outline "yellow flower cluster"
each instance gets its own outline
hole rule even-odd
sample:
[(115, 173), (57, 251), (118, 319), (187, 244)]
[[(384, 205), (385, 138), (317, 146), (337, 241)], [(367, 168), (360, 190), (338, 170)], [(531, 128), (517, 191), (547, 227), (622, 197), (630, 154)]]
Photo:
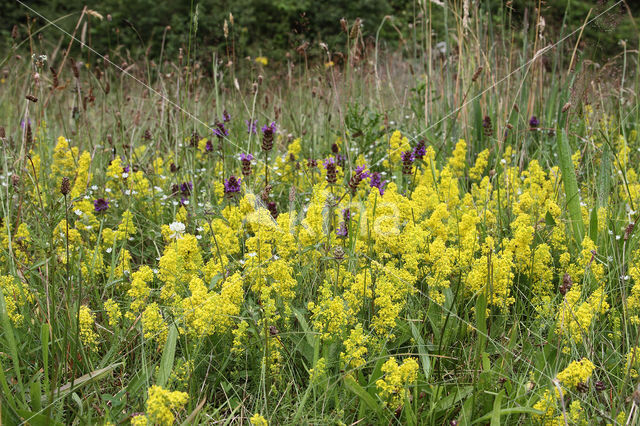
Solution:
[(252, 426), (268, 426), (268, 422), (261, 414), (257, 413), (250, 418), (250, 422)]
[[(594, 364), (586, 358), (582, 358), (581, 360), (572, 362), (562, 371), (557, 375), (557, 379), (562, 390), (562, 396), (556, 387), (553, 391), (545, 390), (541, 398), (532, 408), (544, 412), (536, 417), (540, 420), (542, 424), (550, 426), (558, 426), (566, 424), (564, 417), (560, 412), (560, 406), (558, 401), (561, 397), (566, 401), (579, 385), (586, 385), (592, 374), (595, 368)], [(582, 407), (579, 400), (575, 400), (570, 403), (568, 416), (572, 423), (570, 424), (587, 424)]]
[(97, 349), (98, 337), (97, 333), (94, 331), (95, 323), (95, 316), (86, 305), (81, 305), (79, 313), (79, 332), (80, 338), (85, 348), (92, 351)]
[(405, 392), (416, 380), (419, 366), (417, 362), (414, 358), (406, 358), (400, 366), (394, 357), (390, 357), (383, 365), (381, 369), (384, 377), (376, 381), (376, 385), (378, 389), (378, 394), (382, 400), (386, 402), (393, 410), (403, 404)]
[(22, 325), (24, 321), (24, 316), (20, 313), (20, 309), (29, 303), (33, 303), (35, 299), (34, 295), (30, 289), (20, 281), (9, 275), (0, 276), (0, 290), (3, 296), (7, 314), (13, 323), (17, 326)]
[(133, 418), (131, 424), (137, 426), (155, 425), (164, 426), (169, 426), (174, 424), (175, 418), (174, 412), (179, 410), (188, 402), (188, 394), (184, 392), (174, 391), (173, 392), (156, 385), (148, 388), (148, 396), (146, 406), (147, 406), (146, 415), (138, 415)]

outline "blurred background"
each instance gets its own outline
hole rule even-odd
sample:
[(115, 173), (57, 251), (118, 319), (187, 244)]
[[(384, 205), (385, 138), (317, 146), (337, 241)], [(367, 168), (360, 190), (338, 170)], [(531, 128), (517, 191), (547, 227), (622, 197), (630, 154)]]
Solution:
[[(416, 49), (425, 38), (424, 27), (428, 26), (434, 42), (443, 42), (455, 47), (455, 16), (462, 16), (470, 1), (406, 0), (234, 0), (100, 0), (88, 2), (84, 0), (25, 0), (23, 4), (14, 0), (0, 0), (0, 47), (4, 53), (13, 43), (12, 33), (25, 38), (26, 32), (38, 28), (38, 35), (55, 49), (56, 44), (69, 42), (63, 34), (50, 26), (42, 28), (46, 22), (24, 6), (24, 3), (69, 32), (73, 32), (86, 4), (90, 16), (77, 30), (77, 35), (99, 52), (134, 56), (142, 54), (152, 59), (175, 58), (181, 48), (185, 52), (196, 47), (201, 60), (211, 57), (214, 52), (223, 53), (233, 50), (234, 57), (261, 56), (272, 62), (284, 62), (286, 55), (308, 42), (305, 58), (323, 55), (318, 42), (324, 42), (332, 52), (339, 53), (344, 44), (340, 21), (343, 17), (350, 25), (360, 17), (363, 38), (373, 43), (377, 36), (381, 46), (402, 50), (406, 56), (419, 55), (420, 49)], [(535, 0), (489, 0), (471, 3), (473, 8), (478, 8), (495, 27), (491, 31), (519, 35), (521, 43), (536, 30), (536, 14), (544, 16), (545, 32), (549, 40), (556, 40), (582, 24), (588, 15), (592, 18), (616, 2), (610, 1), (562, 0), (547, 1)], [(627, 48), (635, 48), (638, 43), (638, 22), (632, 18), (640, 12), (640, 1), (625, 1), (585, 28), (582, 45), (589, 46), (588, 54), (594, 61), (621, 51), (621, 41), (627, 42)], [(425, 22), (424, 16), (432, 17), (430, 22)]]

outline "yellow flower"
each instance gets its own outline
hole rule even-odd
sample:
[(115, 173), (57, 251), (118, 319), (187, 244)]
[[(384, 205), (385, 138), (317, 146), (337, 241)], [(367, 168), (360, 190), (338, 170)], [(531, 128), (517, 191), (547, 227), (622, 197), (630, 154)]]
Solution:
[(95, 318), (87, 306), (83, 305), (80, 307), (79, 318), (80, 338), (84, 346), (88, 349), (94, 351), (96, 348), (98, 336), (93, 329), (95, 321)]
[(163, 318), (159, 307), (156, 303), (152, 303), (144, 310), (141, 321), (142, 323), (145, 339), (154, 340), (160, 345), (164, 344), (166, 340), (168, 332), (168, 327)]
[(384, 377), (376, 381), (379, 396), (393, 409), (397, 408), (403, 403), (404, 397), (403, 391), (405, 390), (416, 381), (419, 367), (417, 361), (413, 358), (408, 358), (400, 365), (398, 365), (395, 357), (391, 357), (381, 368)]
[(117, 327), (122, 316), (122, 314), (118, 305), (114, 300), (110, 298), (104, 304), (104, 309), (106, 312), (108, 319), (109, 326), (113, 328)]
[(35, 298), (33, 293), (29, 288), (25, 288), (26, 284), (9, 275), (0, 276), (0, 289), (3, 294), (7, 313), (12, 322), (17, 326), (22, 324), (24, 320), (23, 315), (18, 311), (28, 303), (34, 302)]
[(268, 422), (261, 414), (257, 413), (250, 418), (250, 422), (252, 426), (268, 426)]
[(175, 418), (174, 411), (180, 410), (188, 401), (188, 394), (184, 392), (174, 391), (172, 392), (161, 387), (153, 384), (148, 390), (148, 394), (146, 416), (139, 415), (132, 419), (132, 425), (143, 426), (149, 424), (164, 426), (169, 426), (174, 424)]
[(583, 358), (579, 361), (572, 361), (562, 372), (558, 373), (557, 378), (563, 385), (574, 390), (579, 383), (586, 383), (590, 377), (595, 368), (594, 364), (586, 358)]
[(268, 64), (268, 58), (264, 57), (265, 56), (260, 56), (255, 58), (255, 62), (263, 66), (267, 66)]
[(360, 367), (366, 363), (364, 356), (366, 355), (368, 350), (366, 345), (369, 338), (364, 332), (362, 325), (359, 323), (352, 329), (348, 338), (343, 342), (345, 350), (340, 355), (341, 360), (345, 365), (355, 369)]

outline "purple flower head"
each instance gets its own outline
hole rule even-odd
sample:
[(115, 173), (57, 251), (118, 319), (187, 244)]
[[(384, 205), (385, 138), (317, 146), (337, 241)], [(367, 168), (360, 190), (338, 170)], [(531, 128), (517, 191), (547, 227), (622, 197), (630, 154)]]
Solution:
[(536, 116), (532, 116), (529, 121), (530, 127), (532, 128), (536, 128), (538, 127), (540, 123), (537, 117)]
[(29, 120), (28, 118), (26, 124), (24, 119), (22, 119), (20, 124), (23, 131), (28, 123), (28, 125), (32, 125), (31, 124), (30, 118)]
[(244, 162), (245, 161), (249, 161), (249, 162), (253, 160), (253, 158), (254, 158), (252, 154), (247, 154), (241, 153), (240, 156), (240, 160)]
[(374, 189), (374, 187), (378, 189), (381, 196), (384, 194), (384, 188), (387, 182), (388, 181), (382, 181), (380, 172), (374, 172), (370, 174), (370, 187)]
[(403, 162), (408, 162), (413, 163), (414, 159), (414, 156), (413, 151), (404, 151), (406, 152), (401, 152), (401, 158)]
[(413, 157), (416, 159), (422, 159), (426, 154), (426, 146), (424, 140), (420, 140), (417, 146), (414, 148), (413, 153)]
[(253, 155), (251, 154), (247, 154), (241, 153), (240, 155), (240, 159), (242, 167), (242, 172), (243, 176), (247, 176), (251, 175), (252, 172), (251, 167), (251, 160), (253, 159)]
[(230, 120), (230, 116), (227, 111), (226, 108), (223, 112), (222, 116), (223, 122), (229, 122)]
[(262, 126), (261, 130), (263, 134), (266, 133), (272, 133), (270, 134), (276, 133), (277, 128), (276, 125), (275, 121), (270, 122), (272, 123)]
[(257, 120), (252, 121), (248, 120), (244, 120), (245, 123), (247, 127), (247, 130), (248, 134), (257, 134)]
[[(187, 196), (191, 194), (193, 188), (193, 184), (190, 180), (189, 182), (184, 182), (179, 186), (179, 190), (183, 195)], [(176, 193), (179, 191), (175, 191)]]
[(226, 196), (231, 197), (242, 190), (240, 185), (242, 179), (236, 177), (232, 175), (229, 179), (225, 180), (224, 185), (224, 192)]
[(363, 179), (369, 176), (369, 172), (365, 170), (366, 166), (365, 165), (361, 165), (361, 166), (356, 167), (355, 173), (361, 177)]
[(339, 226), (336, 230), (336, 235), (341, 238), (345, 238), (348, 237), (348, 226), (346, 222), (341, 222)]
[(100, 212), (105, 211), (109, 206), (109, 201), (103, 198), (99, 198), (95, 200), (94, 201), (94, 208), (96, 212)]
[(343, 220), (346, 222), (350, 221), (351, 217), (351, 213), (350, 209), (347, 208), (342, 210)]
[(329, 184), (334, 184), (337, 182), (337, 178), (336, 163), (335, 159), (333, 157), (329, 157), (323, 163), (326, 170), (326, 179)]
[(323, 163), (323, 164), (326, 170), (329, 167), (335, 166), (335, 159), (332, 157), (328, 157), (330, 158), (325, 159)]
[(266, 206), (270, 213), (273, 218), (273, 219), (277, 219), (277, 218), (279, 214), (277, 208), (277, 204), (273, 201), (268, 201)]
[(406, 175), (411, 175), (412, 173), (412, 166), (415, 158), (414, 157), (413, 151), (407, 151), (401, 153), (401, 157), (403, 164), (402, 169), (402, 173)]
[(126, 165), (128, 166), (123, 167), (123, 173), (129, 173), (130, 170), (130, 166)]
[(276, 125), (273, 121), (270, 125), (265, 125), (261, 128), (263, 135), (262, 145), (261, 146), (262, 150), (267, 152), (271, 150), (273, 146), (274, 135), (276, 131)]
[(205, 150), (206, 152), (210, 152), (213, 151), (214, 148), (212, 143), (211, 141), (207, 141), (205, 146)]
[(365, 166), (363, 165), (357, 167), (354, 174), (350, 179), (348, 185), (354, 195), (356, 191), (358, 187), (358, 186), (362, 180), (369, 176), (369, 172), (365, 171)]
[(223, 123), (218, 122), (216, 123), (216, 127), (213, 131), (214, 135), (221, 139), (227, 136), (228, 136), (229, 132), (228, 131), (225, 127)]

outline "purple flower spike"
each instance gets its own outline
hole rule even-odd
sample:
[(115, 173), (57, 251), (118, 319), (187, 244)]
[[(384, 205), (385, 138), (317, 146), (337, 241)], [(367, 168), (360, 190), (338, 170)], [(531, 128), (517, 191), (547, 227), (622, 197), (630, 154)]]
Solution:
[(276, 133), (277, 128), (276, 125), (275, 121), (272, 121), (270, 124), (262, 126), (261, 130), (263, 133), (268, 132), (272, 133)]
[(193, 184), (190, 180), (189, 182), (183, 182), (180, 186), (180, 191), (185, 195), (190, 195), (193, 188)]
[(251, 167), (251, 162), (253, 159), (253, 155), (251, 154), (247, 154), (241, 153), (240, 155), (240, 159), (242, 167), (242, 172), (243, 176), (247, 176), (251, 175), (252, 172)]
[(374, 187), (378, 189), (381, 196), (384, 194), (384, 188), (387, 182), (388, 181), (382, 181), (380, 172), (374, 172), (370, 174), (370, 187), (374, 189)]
[(249, 120), (244, 120), (245, 123), (247, 127), (247, 130), (248, 134), (257, 134), (257, 120), (254, 120), (253, 122)]
[(96, 212), (101, 212), (107, 210), (109, 206), (109, 201), (103, 198), (99, 198), (95, 200), (94, 201), (94, 208)]
[(211, 141), (207, 141), (205, 146), (205, 150), (206, 152), (210, 152), (213, 151), (214, 148), (212, 143)]
[(225, 127), (223, 123), (217, 122), (216, 124), (216, 128), (213, 129), (213, 133), (220, 139), (224, 138), (224, 137), (228, 136), (229, 132), (228, 131)]
[(425, 142), (424, 140), (420, 140), (418, 144), (414, 149), (413, 151), (413, 155), (415, 159), (423, 159), (426, 154), (426, 147)]
[(234, 176), (230, 176), (230, 178), (224, 181), (224, 192), (226, 196), (231, 197), (241, 191), (241, 179)]
[(223, 112), (222, 119), (223, 117), (223, 122), (229, 122), (230, 120), (230, 116), (227, 111), (226, 108)]
[(412, 173), (412, 166), (415, 158), (414, 157), (413, 151), (407, 151), (401, 153), (401, 156), (403, 164), (402, 170), (403, 174), (407, 175), (411, 175)]
[(538, 127), (540, 123), (537, 117), (536, 116), (532, 116), (529, 121), (530, 127), (532, 128), (536, 128)]
[(348, 237), (348, 226), (346, 222), (341, 222), (339, 226), (336, 230), (336, 235), (341, 238), (345, 238)]

